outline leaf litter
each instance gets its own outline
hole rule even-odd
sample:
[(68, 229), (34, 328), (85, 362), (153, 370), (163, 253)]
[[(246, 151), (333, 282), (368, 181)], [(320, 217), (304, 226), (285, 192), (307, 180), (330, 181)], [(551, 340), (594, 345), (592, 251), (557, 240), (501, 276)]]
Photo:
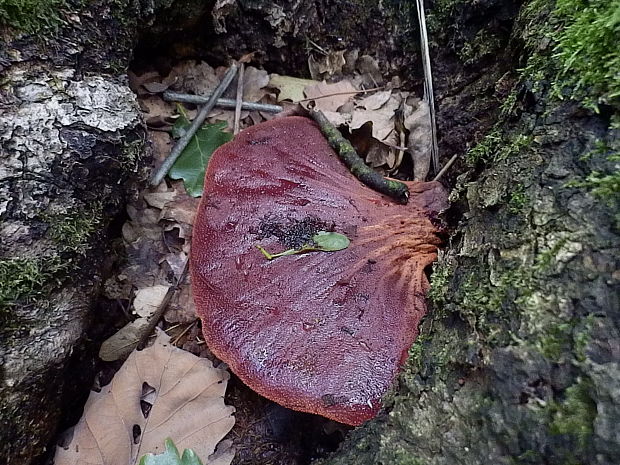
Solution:
[[(72, 438), (66, 447), (57, 447), (55, 465), (99, 464), (104, 465), (137, 464), (141, 456), (147, 453), (161, 453), (164, 448), (164, 442), (170, 434), (174, 434), (177, 447), (193, 449), (205, 465), (214, 463), (208, 458), (216, 452), (216, 447), (234, 425), (233, 407), (225, 405), (223, 398), (230, 375), (227, 371), (213, 367), (212, 362), (175, 347), (169, 342), (169, 336), (160, 331), (151, 347), (133, 352), (108, 385), (99, 392), (92, 392), (84, 408), (84, 414), (72, 432)], [(234, 455), (230, 453), (227, 461), (218, 461), (219, 464), (230, 464)]]
[[(152, 331), (152, 318), (171, 286), (178, 284), (162, 315), (157, 315), (159, 327), (164, 328), (177, 346), (201, 357), (214, 358), (203, 341), (192, 298), (189, 276), (182, 276), (189, 254), (194, 216), (198, 206), (206, 165), (213, 150), (232, 137), (234, 111), (215, 107), (196, 136), (196, 144), (191, 144), (172, 171), (169, 179), (155, 188), (137, 190), (127, 206), (127, 220), (122, 229), (126, 259), (116, 274), (105, 283), (105, 293), (108, 298), (130, 303), (134, 314), (123, 328), (104, 343), (102, 358), (128, 361), (151, 350), (133, 351), (144, 330)], [(268, 74), (265, 70), (246, 65), (243, 81), (243, 101), (277, 104), (292, 108), (298, 103), (321, 110), (329, 120), (345, 134), (369, 164), (385, 174), (398, 174), (403, 159), (410, 157), (409, 173), (401, 173), (407, 178), (423, 180), (427, 176), (430, 157), (428, 106), (413, 94), (400, 89), (398, 78), (386, 84), (375, 59), (365, 55), (360, 57), (355, 50), (310, 54), (309, 67), (313, 79)], [(156, 72), (129, 75), (130, 86), (136, 92), (148, 126), (154, 166), (159, 165), (168, 155), (176, 138), (188, 127), (196, 112), (196, 107), (191, 105), (180, 106), (163, 100), (159, 94), (167, 89), (185, 93), (208, 95), (215, 89), (226, 69), (213, 67), (203, 61), (186, 61), (177, 64), (165, 77)], [(240, 124), (242, 129), (274, 117), (274, 115), (259, 111), (242, 111)], [(234, 98), (236, 85), (233, 81), (225, 97)], [(144, 452), (163, 452), (165, 436), (157, 444), (158, 449)], [(192, 422), (198, 415), (204, 423), (209, 421), (205, 412), (191, 416)], [(86, 412), (94, 412), (95, 403), (89, 400)], [(179, 384), (185, 386), (190, 382), (180, 375)], [(245, 420), (243, 428), (255, 428)], [(180, 449), (186, 446), (173, 437)], [(252, 406), (247, 415), (257, 415)], [(121, 370), (128, 370), (126, 361)], [(198, 455), (204, 461), (209, 456)], [(174, 414), (169, 421), (177, 421)], [(243, 458), (243, 444), (239, 452)], [(233, 453), (228, 444), (227, 453)]]

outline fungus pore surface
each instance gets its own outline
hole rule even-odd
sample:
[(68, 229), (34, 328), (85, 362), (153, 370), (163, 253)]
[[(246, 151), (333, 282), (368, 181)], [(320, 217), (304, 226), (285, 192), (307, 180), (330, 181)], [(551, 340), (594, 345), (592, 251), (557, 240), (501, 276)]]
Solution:
[[(436, 259), (439, 231), (432, 219), (447, 203), (446, 192), (438, 182), (408, 182), (410, 197), (408, 205), (401, 205), (361, 184), (341, 163), (314, 122), (304, 117), (285, 117), (251, 127), (214, 152), (206, 173), (204, 193), (195, 223), (192, 246), (191, 268), (194, 297), (207, 345), (254, 391), (288, 408), (317, 414), (355, 426), (375, 416), (381, 407), (381, 397), (388, 391), (417, 334), (419, 321), (426, 312), (425, 296), (429, 285), (423, 269)], [(260, 245), (273, 254), (305, 244), (319, 231), (333, 231), (347, 235), (351, 242), (348, 248), (335, 252), (314, 252), (268, 260), (255, 246)]]

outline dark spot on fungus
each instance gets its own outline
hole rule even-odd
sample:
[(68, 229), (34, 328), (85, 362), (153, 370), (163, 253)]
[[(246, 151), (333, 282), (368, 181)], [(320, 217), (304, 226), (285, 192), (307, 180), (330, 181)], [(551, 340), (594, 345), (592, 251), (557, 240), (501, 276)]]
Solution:
[[(418, 331), (418, 323), (427, 310), (422, 296), (430, 287), (423, 269), (436, 259), (436, 247), (440, 243), (437, 226), (428, 218), (447, 206), (446, 193), (439, 183), (409, 182), (410, 200), (404, 206), (366, 187), (345, 168), (311, 119), (288, 117), (267, 122), (242, 131), (235, 140), (219, 148), (213, 155), (206, 174), (204, 193), (193, 231), (191, 267), (194, 298), (206, 341), (211, 351), (227, 364), (251, 389), (290, 409), (319, 414), (350, 425), (358, 425), (376, 415)], [(255, 245), (274, 251), (301, 246), (320, 230), (343, 232), (352, 232), (348, 248), (335, 252), (314, 252), (267, 261)]]

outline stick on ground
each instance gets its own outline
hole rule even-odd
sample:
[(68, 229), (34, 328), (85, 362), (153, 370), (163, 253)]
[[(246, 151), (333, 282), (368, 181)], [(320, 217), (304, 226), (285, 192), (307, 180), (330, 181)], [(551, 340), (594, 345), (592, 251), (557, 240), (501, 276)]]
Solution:
[(321, 111), (311, 110), (310, 115), (319, 126), (323, 134), (341, 159), (355, 177), (370, 188), (388, 196), (403, 204), (408, 203), (409, 193), (409, 189), (405, 184), (398, 181), (386, 179), (379, 173), (364, 163), (348, 140), (344, 138), (338, 130), (332, 125)]
[(229, 86), (237, 72), (238, 66), (233, 63), (222, 80), (205, 105), (200, 111), (185, 134), (179, 140), (170, 154), (154, 174), (150, 182), (151, 186), (157, 186), (163, 179), (169, 171), (190, 141), (197, 131), (202, 125), (213, 108), (217, 100)]
[(233, 135), (238, 135), (240, 128), (240, 121), (242, 105), (243, 100), (244, 84), (244, 65), (242, 62), (239, 67), (236, 100), (235, 114)]

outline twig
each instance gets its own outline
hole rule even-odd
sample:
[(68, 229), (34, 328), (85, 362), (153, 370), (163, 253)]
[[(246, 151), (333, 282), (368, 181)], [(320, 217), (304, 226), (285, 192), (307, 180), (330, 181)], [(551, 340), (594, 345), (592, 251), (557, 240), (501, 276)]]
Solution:
[(323, 134), (327, 139), (333, 149), (355, 177), (370, 188), (388, 196), (403, 204), (408, 203), (409, 193), (408, 187), (405, 184), (398, 181), (387, 179), (370, 167), (366, 165), (356, 152), (350, 142), (342, 136), (338, 130), (332, 125), (321, 111), (315, 110), (309, 112), (310, 115), (319, 126)]
[(244, 85), (243, 78), (244, 80), (244, 65), (242, 62), (239, 67), (236, 100), (236, 103), (233, 134), (235, 135), (239, 134), (240, 126), (241, 108), (243, 99)]
[(176, 345), (183, 336), (196, 324), (197, 320), (195, 320), (190, 324), (178, 335), (173, 339), (171, 340), (171, 344)]
[[(210, 96), (201, 96), (190, 94), (179, 93), (171, 91), (164, 91), (163, 96), (164, 100), (184, 103), (197, 104), (206, 104)], [(277, 113), (282, 111), (284, 107), (277, 105), (248, 102), (242, 102), (242, 110), (251, 110), (262, 111), (272, 113)], [(231, 109), (236, 109), (236, 100), (234, 99), (221, 98), (216, 101), (216, 106)]]
[(306, 35), (306, 39), (320, 52), (327, 57), (328, 53), (324, 48), (320, 46), (315, 42), (308, 37)]
[(431, 128), (431, 138), (432, 142), (431, 149), (431, 156), (434, 172), (439, 171), (438, 145), (437, 141), (434, 96), (431, 65), (426, 24), (423, 0), (416, 0), (420, 31), (422, 55), (422, 61), (424, 72), (424, 98), (429, 105), (429, 109)]
[(157, 186), (163, 179), (174, 164), (183, 151), (197, 131), (202, 125), (213, 108), (217, 100), (228, 87), (237, 72), (238, 65), (233, 63), (220, 83), (213, 93), (209, 98), (208, 102), (203, 106), (190, 127), (177, 143), (170, 154), (155, 173), (150, 182), (151, 186)]
[(325, 98), (342, 95), (349, 95), (361, 93), (366, 93), (374, 91), (383, 90), (386, 86), (382, 86), (378, 87), (372, 88), (371, 89), (343, 92), (333, 93), (310, 98), (302, 99), (293, 103), (300, 103), (320, 99)]
[(454, 154), (451, 158), (435, 177), (432, 181), (439, 181), (441, 178), (447, 171), (452, 165), (456, 160), (458, 158), (458, 154)]
[(147, 340), (162, 316), (165, 312), (170, 301), (182, 282), (184, 281), (188, 271), (189, 259), (187, 257), (182, 272), (179, 278), (168, 290), (162, 301), (155, 312), (153, 313), (149, 319), (148, 324), (137, 346), (138, 347), (142, 347)]

